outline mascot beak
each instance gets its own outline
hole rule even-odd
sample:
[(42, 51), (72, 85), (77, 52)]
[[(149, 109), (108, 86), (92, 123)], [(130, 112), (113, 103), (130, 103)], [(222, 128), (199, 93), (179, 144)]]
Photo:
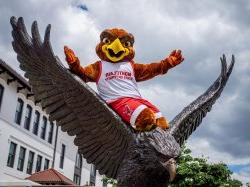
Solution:
[(121, 43), (118, 37), (117, 39), (116, 39), (108, 46), (107, 47), (108, 50), (112, 50), (114, 53), (115, 54), (117, 55), (119, 53), (124, 53), (125, 51), (125, 49)]
[(102, 51), (106, 54), (107, 58), (113, 62), (117, 62), (121, 60), (126, 56), (129, 54), (129, 50), (122, 45), (122, 44), (118, 37), (117, 39), (116, 39), (110, 44), (106, 44), (102, 46)]

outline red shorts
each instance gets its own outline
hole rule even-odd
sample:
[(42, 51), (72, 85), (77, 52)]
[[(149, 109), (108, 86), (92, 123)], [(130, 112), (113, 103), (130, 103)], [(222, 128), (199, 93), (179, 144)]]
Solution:
[(109, 105), (125, 122), (131, 124), (134, 128), (136, 119), (144, 108), (150, 108), (154, 113), (155, 111), (156, 119), (162, 117), (162, 115), (158, 108), (150, 103), (150, 102), (144, 99), (140, 98), (136, 98), (124, 97), (126, 98), (121, 98), (113, 102), (109, 103)]

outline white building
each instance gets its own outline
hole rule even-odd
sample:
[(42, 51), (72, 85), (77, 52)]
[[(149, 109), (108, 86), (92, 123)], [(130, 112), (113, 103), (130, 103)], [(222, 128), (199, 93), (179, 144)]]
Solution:
[(99, 187), (103, 187), (102, 178), (95, 170), (94, 166), (86, 163), (86, 162), (77, 152), (77, 148), (73, 143), (74, 138), (61, 131), (55, 124), (55, 122), (50, 122), (49, 117), (42, 109), (38, 102), (35, 102), (30, 86), (26, 80), (0, 59), (0, 152), (0, 180), (6, 180), (24, 179), (34, 172), (46, 169), (52, 167), (66, 176), (77, 184), (83, 185), (87, 183)]

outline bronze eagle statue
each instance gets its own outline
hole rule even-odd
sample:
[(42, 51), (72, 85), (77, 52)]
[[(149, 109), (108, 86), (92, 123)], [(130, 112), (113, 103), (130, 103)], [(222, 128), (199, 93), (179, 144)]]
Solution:
[(51, 121), (56, 121), (63, 131), (67, 132), (71, 136), (75, 136), (74, 143), (88, 163), (94, 164), (99, 171), (99, 173), (118, 180), (118, 186), (139, 187), (160, 187), (165, 186), (173, 177), (172, 166), (170, 161), (178, 157), (180, 153), (180, 147), (195, 130), (201, 124), (202, 120), (211, 109), (212, 106), (219, 97), (225, 86), (234, 66), (234, 56), (232, 56), (231, 63), (228, 68), (225, 55), (221, 58), (221, 73), (214, 83), (200, 96), (180, 112), (170, 123), (170, 128), (166, 130), (157, 128), (149, 132), (138, 132), (123, 122), (119, 116), (85, 83), (76, 78), (62, 63), (58, 57), (54, 55), (50, 41), (50, 33), (51, 25), (47, 26), (43, 42), (41, 39), (36, 21), (33, 22), (30, 36), (27, 31), (22, 17), (17, 19), (13, 16), (10, 20), (13, 29), (12, 32), (13, 40), (12, 44), (14, 49), (17, 54), (17, 58), (20, 63), (20, 67), (25, 73), (25, 77), (29, 80), (36, 102), (40, 102), (42, 107), (49, 115)]

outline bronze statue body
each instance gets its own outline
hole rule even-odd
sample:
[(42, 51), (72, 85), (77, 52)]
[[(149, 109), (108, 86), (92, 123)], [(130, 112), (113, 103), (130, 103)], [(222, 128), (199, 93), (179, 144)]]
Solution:
[(17, 19), (13, 16), (11, 19), (13, 42), (13, 48), (17, 54), (17, 58), (20, 63), (20, 68), (25, 71), (25, 77), (28, 78), (33, 91), (35, 100), (40, 102), (42, 106), (50, 116), (50, 121), (56, 121), (59, 126), (70, 135), (75, 137), (74, 144), (79, 147), (79, 151), (88, 162), (94, 164), (100, 173), (118, 180), (118, 186), (139, 187), (158, 187), (165, 186), (173, 178), (174, 160), (180, 154), (180, 147), (201, 123), (203, 119), (210, 110), (212, 106), (219, 97), (226, 84), (234, 65), (234, 56), (232, 56), (232, 61), (228, 68), (225, 55), (221, 59), (221, 73), (215, 82), (209, 87), (207, 91), (180, 112), (170, 123), (170, 128), (165, 131), (159, 128), (149, 132), (143, 132), (139, 133), (129, 126), (123, 123), (119, 116), (110, 109), (88, 85), (80, 81), (65, 68), (57, 56), (54, 55), (50, 42), (50, 24), (46, 29), (44, 41), (41, 40), (36, 21), (32, 26), (32, 38), (27, 32), (22, 18)]
[[(159, 128), (158, 128), (152, 132), (141, 133), (137, 134), (136, 141), (130, 144), (128, 148), (124, 158), (121, 164), (120, 169), (117, 176), (118, 182), (118, 186), (129, 186), (133, 187), (137, 186), (148, 187), (166, 187), (166, 184), (175, 177), (171, 175), (175, 173), (175, 162), (171, 164), (172, 158), (176, 158), (179, 154), (179, 144), (175, 140), (173, 136)], [(164, 148), (160, 151), (156, 150), (160, 148)]]

